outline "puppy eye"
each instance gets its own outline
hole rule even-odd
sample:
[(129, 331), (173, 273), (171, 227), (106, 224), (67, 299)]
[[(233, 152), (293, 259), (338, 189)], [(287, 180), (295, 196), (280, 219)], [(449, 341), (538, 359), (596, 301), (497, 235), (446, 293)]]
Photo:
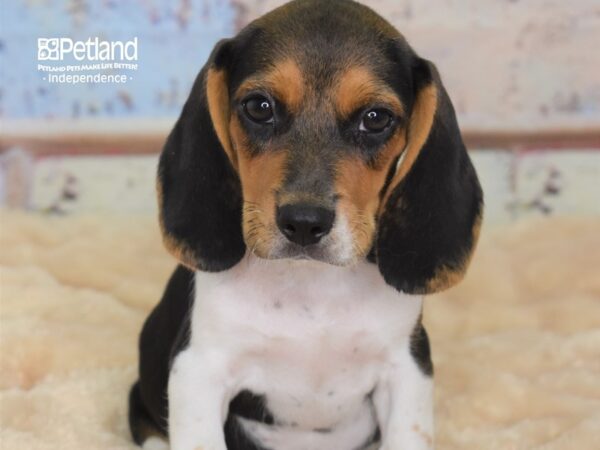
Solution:
[(271, 123), (273, 120), (273, 107), (270, 101), (266, 97), (260, 96), (255, 96), (245, 101), (243, 105), (244, 112), (250, 120), (259, 123)]
[(377, 133), (382, 131), (389, 127), (392, 121), (392, 115), (389, 111), (382, 109), (374, 109), (367, 111), (363, 116), (359, 128), (360, 131), (372, 133)]

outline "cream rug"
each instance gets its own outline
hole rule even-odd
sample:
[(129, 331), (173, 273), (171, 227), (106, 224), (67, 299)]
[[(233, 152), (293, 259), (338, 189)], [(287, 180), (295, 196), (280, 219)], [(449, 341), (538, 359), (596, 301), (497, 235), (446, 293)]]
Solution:
[[(544, 219), (485, 231), (467, 279), (457, 288), (427, 300), (425, 316), (432, 342), (436, 376), (437, 449), (541, 449), (588, 450), (600, 448), (600, 219)], [(155, 218), (105, 217), (54, 218), (5, 212), (0, 217), (0, 390), (0, 447), (4, 450), (36, 450), (41, 449), (80, 450), (133, 449), (126, 424), (126, 399), (129, 386), (136, 376), (136, 339), (145, 316), (158, 299), (175, 262), (162, 249)]]

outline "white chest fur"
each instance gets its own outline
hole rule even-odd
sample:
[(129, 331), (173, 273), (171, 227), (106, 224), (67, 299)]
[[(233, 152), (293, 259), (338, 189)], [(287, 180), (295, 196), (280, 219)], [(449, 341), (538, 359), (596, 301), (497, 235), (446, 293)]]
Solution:
[(272, 412), (278, 424), (296, 429), (311, 431), (317, 429), (346, 429), (356, 432), (362, 425), (367, 433), (372, 432), (374, 421), (366, 397), (373, 391), (381, 377), (394, 363), (394, 349), (407, 346), (410, 335), (421, 312), (422, 298), (401, 294), (385, 284), (376, 266), (365, 262), (351, 268), (343, 268), (310, 261), (267, 261), (248, 256), (234, 268), (220, 273), (197, 272), (195, 278), (195, 301), (192, 312), (190, 348), (206, 356), (204, 370), (211, 371), (213, 363), (219, 369), (215, 378), (228, 385), (230, 396), (244, 388), (266, 396), (268, 409)]

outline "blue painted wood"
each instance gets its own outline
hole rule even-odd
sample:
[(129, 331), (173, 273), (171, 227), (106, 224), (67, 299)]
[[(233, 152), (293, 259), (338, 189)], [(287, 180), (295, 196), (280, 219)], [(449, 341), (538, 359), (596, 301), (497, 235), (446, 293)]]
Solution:
[[(217, 40), (232, 35), (234, 31), (235, 11), (229, 2), (214, 0), (185, 0), (175, 1), (129, 0), (125, 1), (107, 0), (48, 0), (44, 2), (17, 0), (2, 2), (0, 37), (0, 117), (13, 119), (32, 118), (146, 117), (151, 118), (176, 116), (186, 98), (194, 78)], [(37, 38), (62, 37), (85, 41), (96, 36), (103, 40), (129, 40), (138, 37), (138, 70), (90, 71), (76, 74), (126, 74), (129, 78), (125, 84), (52, 84), (48, 82), (48, 74), (38, 71)], [(67, 58), (63, 63), (39, 61), (41, 65), (62, 65), (72, 63), (94, 63)]]

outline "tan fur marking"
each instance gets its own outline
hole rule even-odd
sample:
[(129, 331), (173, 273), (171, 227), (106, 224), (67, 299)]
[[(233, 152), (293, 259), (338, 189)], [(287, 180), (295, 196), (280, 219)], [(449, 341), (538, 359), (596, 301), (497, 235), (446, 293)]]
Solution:
[(379, 154), (373, 166), (369, 166), (359, 157), (341, 160), (336, 167), (336, 191), (340, 196), (338, 203), (341, 211), (345, 214), (349, 221), (355, 245), (355, 257), (364, 256), (371, 246), (375, 232), (375, 216), (379, 208), (379, 194), (384, 185), (390, 164), (405, 146), (405, 132), (401, 129), (396, 132)]
[(193, 251), (187, 246), (173, 237), (165, 231), (162, 225), (161, 226), (163, 241), (164, 246), (179, 262), (191, 270), (198, 270), (199, 268)]
[[(362, 161), (354, 160), (346, 160), (339, 164), (337, 169), (336, 190), (339, 196), (338, 203), (338, 210), (347, 218), (352, 235), (354, 258), (359, 258), (365, 255), (371, 247), (375, 232), (375, 224), (374, 213), (377, 208), (378, 187), (379, 183), (383, 184), (385, 176), (383, 173), (368, 169)], [(356, 180), (362, 180), (358, 184)]]
[(422, 89), (418, 94), (413, 112), (411, 116), (408, 130), (407, 143), (402, 161), (391, 181), (382, 201), (382, 208), (386, 203), (391, 193), (398, 184), (406, 175), (409, 172), (426, 142), (432, 127), (437, 106), (437, 90), (436, 85), (432, 84)]
[(247, 138), (237, 118), (232, 116), (230, 128), (233, 144), (238, 154), (239, 172), (244, 199), (242, 225), (245, 239), (248, 248), (260, 257), (268, 257), (272, 242), (278, 232), (275, 220), (276, 199), (274, 195), (283, 182), (285, 166), (288, 152), (272, 149), (257, 155), (252, 155), (247, 148)]
[(244, 195), (243, 220), (243, 231), (248, 246), (257, 256), (268, 257), (273, 240), (278, 231), (275, 220), (276, 200), (275, 196), (276, 190), (282, 185), (284, 174), (284, 167), (287, 157), (286, 152), (279, 152), (272, 154), (265, 154), (252, 158), (240, 157), (240, 170)]
[(440, 292), (454, 286), (462, 280), (466, 272), (467, 263), (463, 262), (457, 269), (451, 269), (445, 266), (444, 266), (437, 270), (433, 278), (427, 281), (427, 283), (423, 293), (428, 294)]
[(289, 58), (279, 62), (275, 63), (267, 72), (256, 75), (243, 82), (236, 94), (236, 98), (239, 100), (253, 90), (265, 90), (274, 94), (278, 100), (284, 103), (291, 112), (298, 112), (304, 97), (305, 89), (304, 81), (302, 73), (296, 62)]
[(404, 108), (395, 93), (373, 75), (371, 71), (364, 67), (359, 66), (350, 68), (340, 76), (334, 95), (334, 102), (336, 110), (341, 117), (345, 118), (349, 116), (358, 109), (366, 105), (378, 103), (389, 106), (395, 114), (400, 115), (404, 112)]
[(228, 131), (228, 126), (230, 114), (229, 96), (228, 91), (227, 76), (225, 72), (209, 69), (206, 81), (206, 91), (209, 113), (216, 133), (219, 140), (234, 167), (237, 171), (237, 159), (232, 147), (230, 137)]
[(265, 196), (274, 197), (275, 191), (280, 185), (283, 180), (284, 171), (283, 168), (287, 154), (281, 151), (279, 152), (265, 152), (256, 156), (250, 157), (245, 152), (240, 152), (240, 172), (244, 196), (244, 200), (259, 203), (263, 203), (262, 198)]

